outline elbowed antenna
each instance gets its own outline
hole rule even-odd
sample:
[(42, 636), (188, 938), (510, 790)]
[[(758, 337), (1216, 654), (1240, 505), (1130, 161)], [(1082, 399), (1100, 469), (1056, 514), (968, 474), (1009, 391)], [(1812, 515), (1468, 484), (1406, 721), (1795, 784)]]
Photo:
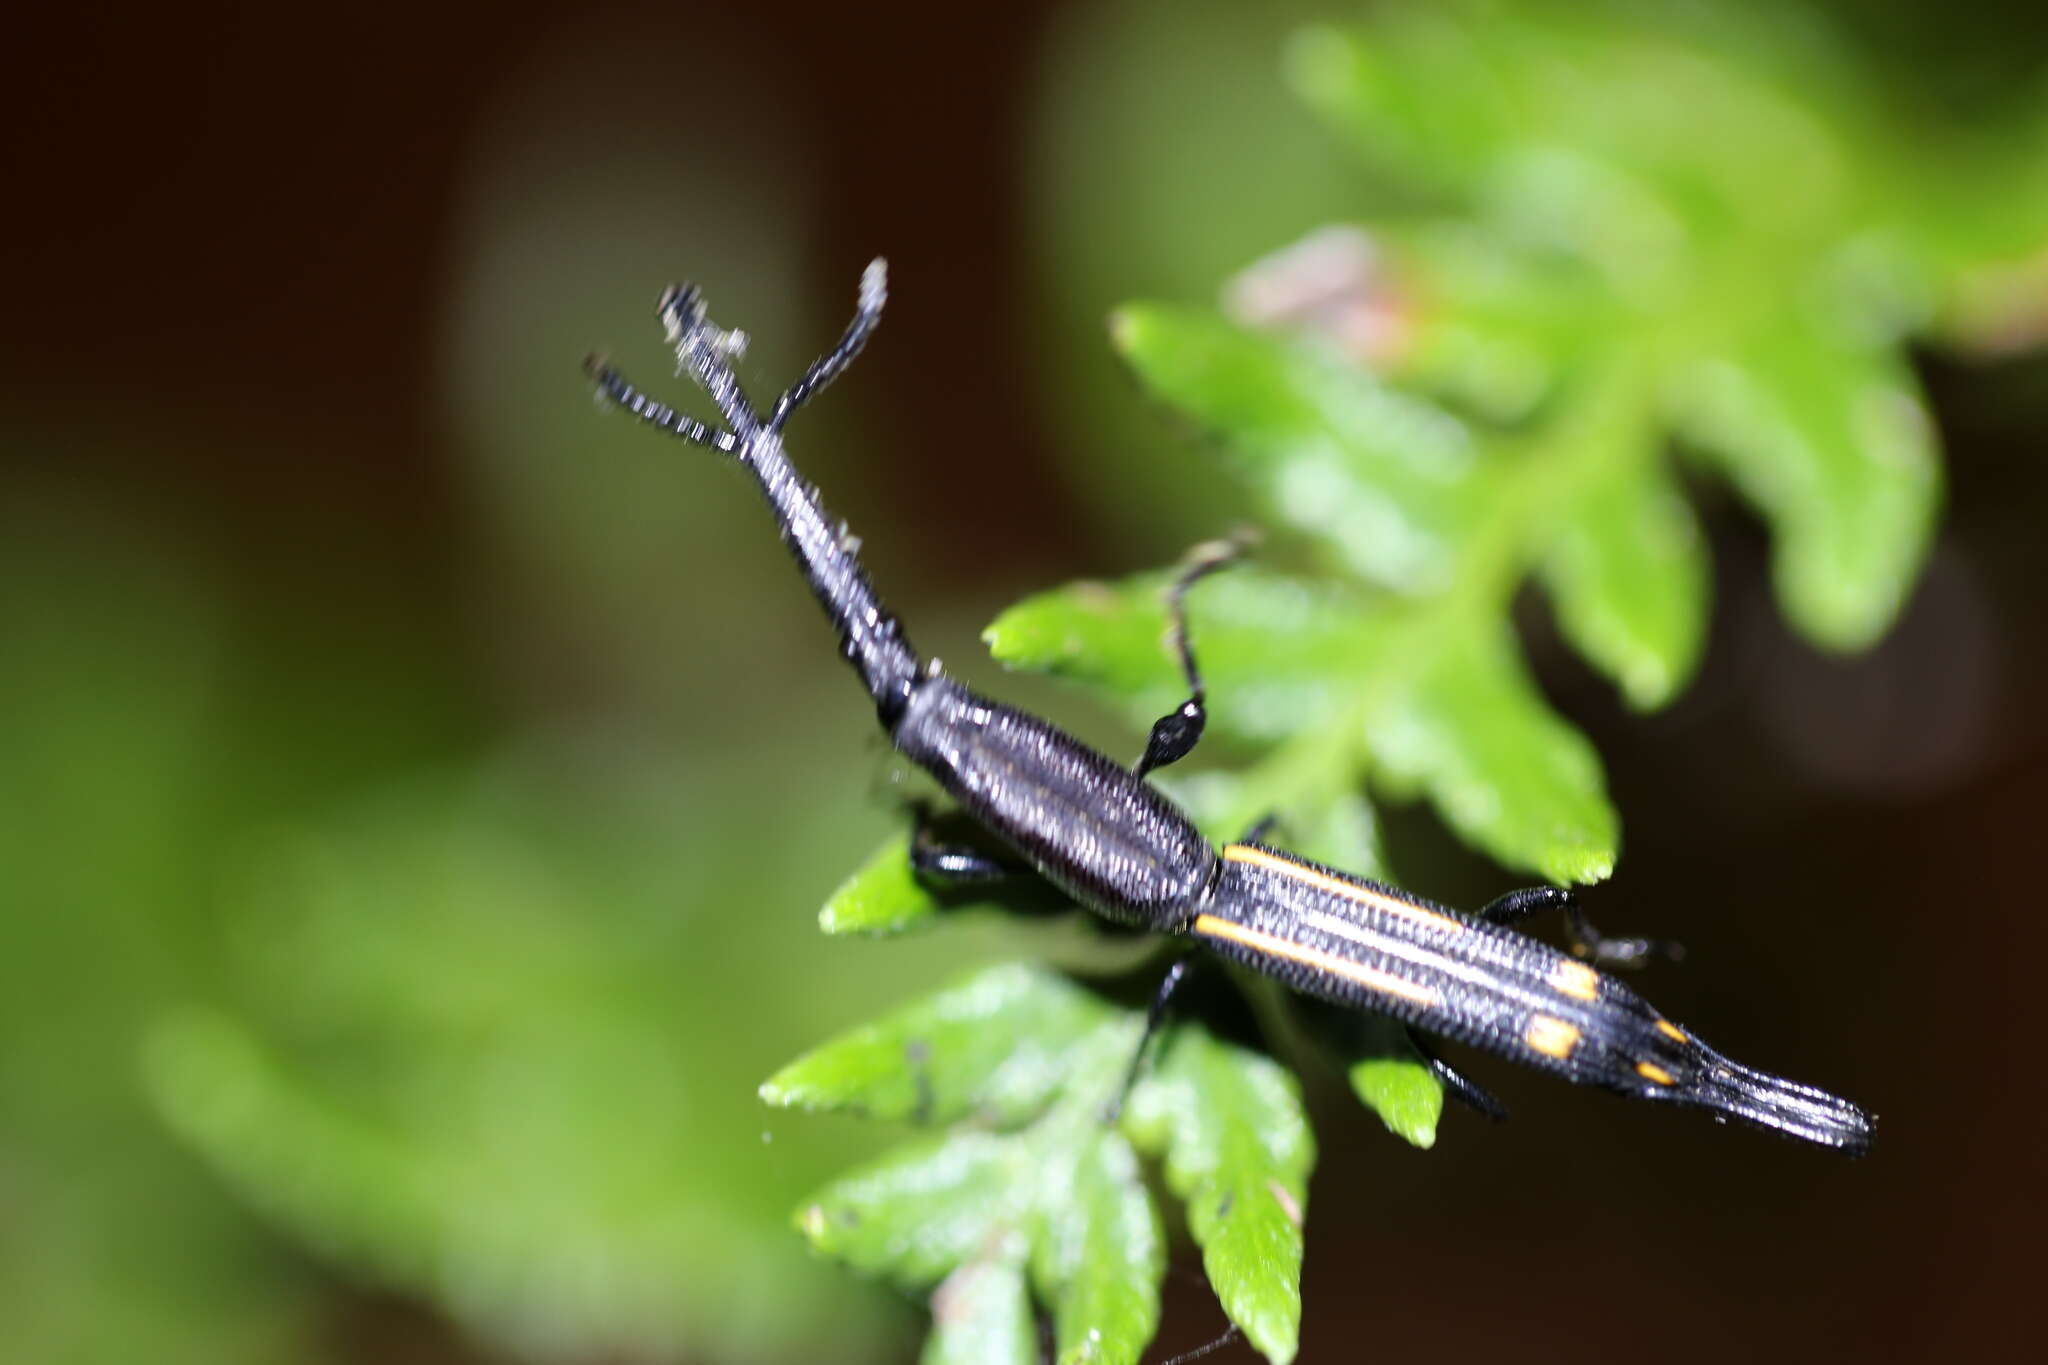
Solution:
[(744, 332), (720, 330), (709, 321), (701, 292), (692, 284), (665, 290), (656, 309), (679, 362), (711, 399), (727, 426), (720, 428), (692, 419), (647, 396), (598, 356), (585, 363), (601, 393), (640, 419), (684, 440), (731, 454), (751, 472), (776, 515), (783, 538), (814, 593), (841, 635), (842, 651), (860, 675), (886, 728), (893, 730), (917, 683), (922, 666), (896, 619), (880, 601), (857, 558), (858, 539), (827, 515), (816, 490), (790, 465), (780, 435), (790, 416), (837, 378), (867, 343), (886, 301), (886, 264), (878, 257), (863, 272), (855, 315), (837, 343), (780, 396), (765, 421), (750, 402), (730, 365), (747, 344)]

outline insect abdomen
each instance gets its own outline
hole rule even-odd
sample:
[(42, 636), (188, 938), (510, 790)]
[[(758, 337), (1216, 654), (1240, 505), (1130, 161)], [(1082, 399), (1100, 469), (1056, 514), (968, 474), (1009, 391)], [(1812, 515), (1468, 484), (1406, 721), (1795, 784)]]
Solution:
[(1393, 1016), (1426, 1031), (1480, 1047), (1565, 1078), (1644, 1098), (1691, 1105), (1852, 1153), (1868, 1150), (1875, 1128), (1863, 1110), (1826, 1092), (1733, 1063), (1663, 1016), (1628, 987), (1573, 956), (1507, 928), (1458, 914), (1407, 894), (1255, 845), (1229, 845), (1213, 894), (1190, 927), (1214, 949), (1308, 994)]

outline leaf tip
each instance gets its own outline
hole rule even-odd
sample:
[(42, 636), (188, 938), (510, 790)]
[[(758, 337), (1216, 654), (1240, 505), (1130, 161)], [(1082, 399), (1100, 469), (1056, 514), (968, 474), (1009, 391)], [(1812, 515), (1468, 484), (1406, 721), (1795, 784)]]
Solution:
[(1433, 1120), (1397, 1130), (1397, 1135), (1419, 1150), (1431, 1150), (1437, 1139), (1437, 1125)]
[(1545, 872), (1553, 880), (1565, 885), (1598, 883), (1610, 878), (1615, 870), (1616, 856), (1612, 851), (1602, 848), (1561, 849)]
[(822, 1204), (814, 1202), (803, 1206), (797, 1210), (792, 1220), (794, 1226), (814, 1248), (823, 1248), (828, 1226), (828, 1219)]
[(899, 834), (886, 841), (871, 859), (836, 888), (818, 913), (819, 930), (829, 936), (888, 936), (918, 927), (938, 913), (938, 903), (918, 880), (910, 864), (908, 834)]
[(1636, 712), (1646, 714), (1660, 710), (1674, 698), (1682, 685), (1683, 673), (1664, 658), (1644, 652), (1636, 655), (1618, 670), (1619, 689), (1627, 705)]
[(992, 659), (1007, 666), (1015, 665), (1027, 651), (1022, 642), (1024, 632), (1019, 628), (1023, 617), (1023, 603), (1017, 603), (1006, 609), (985, 627), (980, 634), (980, 639)]
[(1111, 342), (1119, 352), (1128, 354), (1138, 346), (1142, 338), (1143, 327), (1141, 311), (1133, 305), (1125, 305), (1111, 310), (1106, 321)]
[(1298, 1352), (1298, 1341), (1295, 1334), (1290, 1333), (1285, 1339), (1264, 1341), (1255, 1344), (1262, 1355), (1272, 1365), (1291, 1365)]

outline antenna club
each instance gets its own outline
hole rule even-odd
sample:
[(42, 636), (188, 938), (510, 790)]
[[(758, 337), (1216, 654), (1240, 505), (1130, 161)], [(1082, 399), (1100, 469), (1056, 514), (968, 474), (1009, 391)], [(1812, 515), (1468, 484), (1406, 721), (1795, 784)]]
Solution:
[(878, 312), (883, 306), (887, 297), (887, 264), (885, 258), (875, 257), (864, 269), (859, 286), (859, 308), (864, 313)]

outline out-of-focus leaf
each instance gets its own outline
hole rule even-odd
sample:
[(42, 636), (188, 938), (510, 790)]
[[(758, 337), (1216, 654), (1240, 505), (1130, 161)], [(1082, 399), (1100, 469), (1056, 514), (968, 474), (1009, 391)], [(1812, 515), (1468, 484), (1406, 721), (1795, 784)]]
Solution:
[(1727, 357), (1705, 359), (1686, 375), (1679, 401), (1690, 435), (1707, 449), (1772, 523), (1778, 596), (1791, 619), (1814, 641), (1843, 651), (1868, 646), (1894, 618), (1926, 554), (1941, 491), (1932, 422), (1905, 361), (1894, 351), (1850, 345), (1786, 318)]
[(1306, 771), (1240, 773), (1217, 770), (1175, 777), (1170, 774), (1160, 783), (1213, 841), (1218, 844), (1242, 840), (1257, 827), (1263, 841), (1315, 860), (1367, 876), (1385, 875), (1377, 816), (1367, 797), (1349, 785), (1349, 765), (1340, 754), (1325, 770), (1333, 786), (1326, 790)]
[(1441, 589), (1448, 577), (1455, 544), (1470, 528), (1475, 509), (1475, 445), (1460, 422), (1432, 406), (1377, 383), (1325, 349), (1248, 332), (1204, 311), (1156, 305), (1129, 305), (1112, 320), (1112, 335), (1121, 353), (1153, 392), (1212, 432), (1225, 436), (1242, 474), (1271, 514), (1327, 543), (1356, 573), (1376, 583), (1408, 593)]
[(1922, 115), (1911, 127), (1873, 141), (1873, 150), (1887, 157), (1881, 188), (1885, 229), (1869, 234), (1851, 263), (1862, 267), (1852, 278), (1870, 283), (1892, 298), (1906, 298), (1905, 323), (1896, 333), (1929, 329), (1945, 342), (1989, 356), (2037, 347), (2048, 335), (2048, 267), (2042, 245), (2048, 241), (2048, 92), (2038, 83), (1994, 118), (1964, 127)]
[[(478, 1336), (535, 1354), (815, 1354), (829, 1338), (849, 1360), (885, 1347), (858, 1326), (881, 1308), (787, 1236), (787, 1207), (846, 1153), (847, 1133), (764, 1129), (749, 1092), (775, 1048), (881, 998), (932, 940), (850, 977), (822, 961), (843, 948), (817, 937), (805, 917), (724, 913), (734, 904), (800, 905), (810, 878), (793, 865), (761, 862), (728, 778), (715, 791), (694, 785), (702, 753), (685, 770), (648, 768), (619, 786), (619, 754), (605, 747), (605, 802), (593, 810), (579, 753), (538, 747), (483, 774), (419, 783), (285, 829), (250, 850), (230, 884), (233, 1004), (165, 1012), (151, 1032), (147, 1080), (163, 1119), (249, 1205), (353, 1275), (437, 1300)], [(746, 974), (750, 1027), (733, 1031), (731, 996), (677, 975), (691, 961)], [(785, 836), (816, 840), (837, 793), (783, 806)], [(677, 885), (732, 886), (734, 899), (678, 907)]]
[[(1373, 615), (1341, 591), (1249, 566), (1238, 566), (1200, 581), (1187, 596), (1187, 611), (1210, 695), (1210, 725), (1217, 734), (1269, 740), (1321, 727), (1333, 717), (1347, 682), (1371, 670), (1379, 639)], [(1010, 667), (1040, 671), (1096, 686), (1116, 697), (1136, 724), (1145, 725), (1183, 700), (1186, 686), (1168, 642), (1163, 594), (1173, 575), (1161, 572), (1111, 583), (1085, 582), (1029, 597), (1003, 612), (983, 633), (993, 656)]]
[(1051, 1101), (1066, 1078), (1070, 1050), (1116, 1016), (1112, 1007), (1055, 972), (1018, 963), (987, 968), (950, 988), (837, 1038), (784, 1068), (760, 1087), (761, 1098), (778, 1107), (844, 1111), (867, 1117), (949, 1124), (967, 1118), (1001, 1128), (1028, 1121)]
[(1131, 1096), (1126, 1123), (1143, 1148), (1163, 1153), (1168, 1186), (1187, 1206), (1190, 1231), (1203, 1250), (1205, 1270), (1228, 1316), (1263, 1355), (1278, 1365), (1292, 1359), (1297, 1347), (1300, 1310), (1299, 1284), (1307, 1178), (1314, 1161), (1314, 1147), (1296, 1085), (1286, 1071), (1270, 1059), (1190, 1028), (1174, 1033), (1151, 1075)]
[(1408, 1039), (1398, 1022), (1378, 1016), (1356, 1015), (1346, 1021), (1347, 1080), (1358, 1098), (1381, 1117), (1389, 1131), (1421, 1149), (1433, 1147), (1444, 1101), (1443, 1086)]
[(1556, 510), (1541, 573), (1563, 632), (1580, 653), (1618, 683), (1624, 697), (1638, 709), (1652, 710), (1668, 702), (1691, 676), (1704, 641), (1710, 583), (1703, 538), (1681, 491), (1649, 455), (1654, 434), (1632, 424), (1618, 432), (1581, 428), (1585, 439), (1625, 444), (1606, 477), (1585, 483)]
[(1484, 44), (1454, 22), (1421, 7), (1409, 6), (1389, 12), (1371, 34), (1331, 27), (1311, 27), (1296, 34), (1287, 51), (1287, 70), (1298, 93), (1350, 136), (1368, 156), (1436, 189), (1464, 189), (1495, 159), (1514, 134), (1522, 110), (1515, 108), (1497, 70), (1490, 69)]
[(146, 1055), (147, 1076), (167, 1121), (194, 1149), (233, 1165), (257, 1204), (282, 1224), (306, 1229), (323, 1253), (344, 1261), (378, 1258), (401, 1283), (431, 1272), (427, 1250), (435, 1241), (431, 1172), (406, 1160), (394, 1137), (327, 1109), (245, 1028), (221, 1012), (190, 1007), (166, 1014), (152, 1033)]
[(237, 795), (265, 781), (242, 747), (257, 722), (226, 704), (238, 658), (225, 584), (204, 568), (209, 557), (150, 517), (122, 513), (125, 491), (81, 476), (96, 465), (74, 433), (55, 440), (20, 429), (17, 412), (5, 444), (21, 454), (0, 482), (0, 867), (0, 1301), (0, 1354), (10, 1360), (68, 1362), (148, 1359), (166, 1365), (257, 1365), (307, 1357), (316, 1347), (321, 1280), (248, 1210), (237, 1207), (159, 1124), (137, 1080), (140, 1043), (151, 1013), (208, 977), (215, 964), (217, 928), (209, 913), (217, 857), (234, 838)]
[(943, 910), (933, 891), (917, 878), (910, 857), (910, 835), (904, 832), (887, 840), (865, 864), (850, 876), (833, 892), (819, 913), (819, 926), (826, 934), (860, 934), (885, 935), (923, 926)]
[(992, 1259), (967, 1262), (947, 1276), (932, 1295), (932, 1330), (921, 1357), (922, 1365), (1040, 1365), (1039, 1344), (1025, 1271), (1011, 1261)]
[(1461, 836), (1508, 867), (1531, 868), (1561, 884), (1600, 881), (1611, 873), (1618, 846), (1618, 821), (1604, 791), (1598, 760), (1588, 741), (1545, 705), (1520, 660), (1509, 630), (1503, 627), (1441, 642), (1429, 666), (1367, 717), (1367, 737), (1375, 759), (1391, 784), (1428, 793), (1435, 808)]
[(1375, 227), (1368, 236), (1381, 258), (1379, 287), (1392, 320), (1384, 354), (1368, 359), (1401, 382), (1435, 394), (1496, 424), (1524, 420), (1576, 367), (1590, 344), (1608, 322), (1614, 303), (1591, 270), (1564, 253), (1504, 242), (1471, 224), (1454, 220)]

